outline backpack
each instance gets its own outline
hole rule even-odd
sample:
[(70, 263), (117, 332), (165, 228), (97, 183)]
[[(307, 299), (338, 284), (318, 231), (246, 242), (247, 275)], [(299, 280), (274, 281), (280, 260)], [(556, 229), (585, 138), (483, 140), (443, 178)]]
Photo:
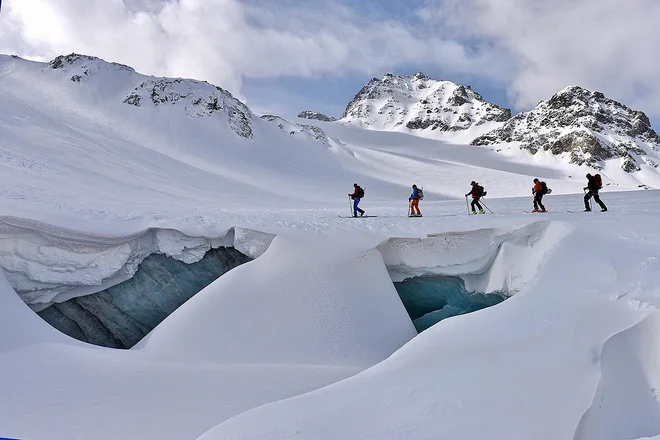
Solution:
[(358, 185), (357, 192), (357, 197), (359, 198), (363, 198), (365, 194), (365, 192), (363, 188), (359, 186)]
[(478, 186), (478, 190), (477, 195), (480, 197), (486, 196), (487, 194), (484, 187), (482, 186)]
[(553, 191), (549, 188), (548, 189), (546, 182), (542, 181), (541, 184), (542, 189), (541, 193), (544, 194), (549, 194)]
[(419, 188), (417, 188), (418, 192), (418, 197), (421, 201), (424, 197), (423, 189)]
[(597, 190), (603, 189), (602, 188), (602, 179), (600, 175), (601, 174), (594, 174), (596, 175), (592, 178), (594, 179), (594, 184)]

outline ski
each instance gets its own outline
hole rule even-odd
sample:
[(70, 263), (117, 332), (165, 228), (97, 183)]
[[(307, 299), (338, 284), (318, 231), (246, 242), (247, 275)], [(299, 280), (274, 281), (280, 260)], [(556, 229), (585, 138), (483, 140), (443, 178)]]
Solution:
[(378, 217), (374, 215), (366, 215), (359, 217), (361, 216), (356, 217), (352, 216), (346, 216), (338, 215), (339, 218), (369, 218)]

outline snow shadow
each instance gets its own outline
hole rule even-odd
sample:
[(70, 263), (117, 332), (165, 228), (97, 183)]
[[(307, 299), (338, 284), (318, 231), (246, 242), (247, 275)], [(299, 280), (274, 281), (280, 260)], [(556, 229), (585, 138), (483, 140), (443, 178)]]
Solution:
[(592, 404), (581, 419), (574, 436), (573, 440), (612, 440), (654, 438), (660, 435), (660, 312), (655, 312), (638, 324), (611, 337), (604, 345), (601, 360), (601, 377)]

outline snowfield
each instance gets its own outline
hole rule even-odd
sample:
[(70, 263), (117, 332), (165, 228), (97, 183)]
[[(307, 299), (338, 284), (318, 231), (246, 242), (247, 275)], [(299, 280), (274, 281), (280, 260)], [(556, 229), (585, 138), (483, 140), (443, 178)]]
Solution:
[[(650, 168), (638, 173), (602, 172), (607, 187), (600, 193), (610, 212), (582, 213), (586, 167), (570, 164), (544, 151), (533, 155), (506, 145), (477, 147), (396, 133), (371, 130), (340, 122), (322, 122), (256, 115), (226, 92), (204, 82), (145, 77), (128, 68), (91, 58), (63, 58), (49, 65), (0, 56), (0, 304), (0, 436), (29, 439), (277, 439), (635, 440), (660, 438), (660, 314), (660, 234), (658, 230), (660, 191), (632, 191), (658, 181)], [(188, 263), (198, 261), (208, 249), (229, 245), (255, 259), (228, 272), (180, 307), (131, 350), (107, 349), (83, 343), (57, 332), (33, 311), (53, 303), (103, 290), (132, 276), (146, 256), (159, 252)], [(413, 276), (458, 275), (469, 289), (485, 293), (506, 291), (511, 298), (488, 309), (446, 319), (418, 335), (392, 283)], [(467, 216), (464, 195), (473, 179), (488, 189), (485, 203), (494, 214)], [(532, 178), (543, 178), (554, 192), (544, 198), (547, 214), (530, 214)], [(367, 188), (361, 207), (375, 218), (347, 219), (353, 181)], [(411, 184), (425, 187), (421, 218), (406, 217)]]

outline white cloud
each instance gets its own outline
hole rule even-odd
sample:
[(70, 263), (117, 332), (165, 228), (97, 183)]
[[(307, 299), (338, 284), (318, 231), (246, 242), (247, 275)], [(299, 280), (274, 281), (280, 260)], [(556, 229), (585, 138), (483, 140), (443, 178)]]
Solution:
[(378, 75), (407, 63), (426, 63), (442, 67), (446, 73), (487, 72), (495, 76), (500, 75), (498, 62), (487, 53), (472, 53), (450, 38), (443, 38), (437, 35), (418, 35), (415, 30), (400, 22), (380, 19), (371, 21), (336, 2), (325, 1), (303, 2), (251, 2), (235, 0), (183, 0), (166, 2), (159, 0), (11, 0), (5, 6), (4, 16), (0, 16), (0, 52), (45, 59), (75, 51), (130, 65), (140, 71), (149, 74), (192, 77), (209, 80), (235, 93), (240, 91), (243, 77), (266, 78), (288, 75), (305, 77), (356, 72)]
[(660, 60), (657, 55), (660, 42), (660, 2), (655, 0), (491, 0), (430, 0), (420, 14), (427, 22), (449, 29), (462, 42), (487, 41), (493, 46), (490, 50), (512, 63), (509, 80), (511, 98), (519, 107), (529, 107), (548, 97), (565, 86), (575, 84), (598, 90), (635, 108), (639, 108), (656, 117), (660, 116)]
[(130, 65), (146, 74), (203, 78), (240, 95), (243, 78), (274, 78), (282, 76), (312, 77), (357, 73), (377, 76), (412, 63), (441, 71), (447, 76), (471, 76), (507, 85), (511, 101), (519, 108), (528, 108), (567, 85), (576, 84), (598, 90), (629, 105), (646, 111), (651, 117), (660, 117), (660, 58), (656, 57), (660, 36), (660, 0), (427, 0), (427, 6), (418, 11), (423, 23), (408, 24), (393, 17), (362, 15), (338, 0), (6, 0), (0, 18), (0, 53), (14, 53), (31, 58), (47, 59), (75, 51)]

